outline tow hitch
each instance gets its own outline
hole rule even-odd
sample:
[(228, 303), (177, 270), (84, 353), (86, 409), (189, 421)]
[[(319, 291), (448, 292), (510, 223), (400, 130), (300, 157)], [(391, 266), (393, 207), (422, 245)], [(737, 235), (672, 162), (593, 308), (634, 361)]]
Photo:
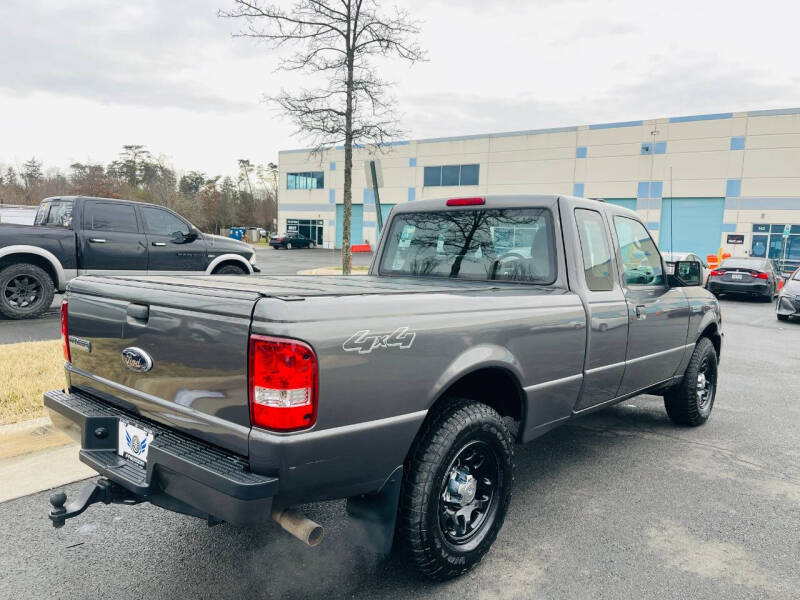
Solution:
[(65, 506), (67, 497), (63, 490), (50, 495), (50, 503), (53, 507), (48, 514), (55, 528), (61, 528), (67, 519), (75, 517), (82, 513), (92, 504), (100, 502), (107, 504), (115, 503), (133, 505), (145, 500), (133, 494), (125, 488), (101, 476), (96, 480), (88, 483), (78, 492), (77, 497)]

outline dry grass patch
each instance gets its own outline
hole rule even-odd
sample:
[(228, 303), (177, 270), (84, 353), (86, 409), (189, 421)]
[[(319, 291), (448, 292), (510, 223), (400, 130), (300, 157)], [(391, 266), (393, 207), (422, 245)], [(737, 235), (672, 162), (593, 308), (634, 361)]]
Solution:
[(43, 416), (45, 412), (42, 400), (43, 393), (53, 389), (63, 389), (65, 385), (64, 362), (60, 339), (55, 341), (29, 342), (6, 345), (0, 345), (0, 425)]

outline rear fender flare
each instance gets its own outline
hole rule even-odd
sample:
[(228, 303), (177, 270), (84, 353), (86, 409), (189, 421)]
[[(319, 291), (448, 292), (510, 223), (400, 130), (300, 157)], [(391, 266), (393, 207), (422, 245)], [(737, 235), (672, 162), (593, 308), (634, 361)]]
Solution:
[(67, 282), (65, 272), (61, 263), (55, 255), (47, 250), (36, 246), (26, 245), (12, 245), (0, 249), (0, 258), (11, 256), (18, 254), (31, 254), (39, 256), (47, 260), (51, 265), (56, 275), (56, 281), (54, 281), (57, 291), (64, 291)]
[[(448, 366), (435, 383), (429, 394), (429, 400), (428, 409), (457, 381), (468, 374), (481, 369), (490, 368), (502, 369), (508, 372), (513, 376), (522, 391), (522, 382), (526, 381), (521, 363), (514, 354), (504, 347), (492, 344), (481, 344), (467, 349), (455, 358)], [(521, 408), (523, 425), (526, 418), (526, 408), (524, 400)]]
[(230, 254), (223, 254), (216, 257), (209, 265), (206, 269), (205, 273), (209, 275), (213, 273), (217, 266), (224, 262), (236, 262), (242, 265), (248, 274), (252, 274), (253, 270), (249, 262), (243, 257), (237, 254), (228, 253)]

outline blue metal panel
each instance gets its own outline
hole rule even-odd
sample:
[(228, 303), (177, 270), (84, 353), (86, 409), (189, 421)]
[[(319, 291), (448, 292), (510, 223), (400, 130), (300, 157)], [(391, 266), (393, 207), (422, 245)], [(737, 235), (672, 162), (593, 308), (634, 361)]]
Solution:
[(720, 246), (723, 227), (724, 198), (680, 198), (674, 199), (666, 198), (662, 200), (659, 245), (663, 251), (690, 252), (702, 257), (711, 254), (716, 254)]
[(637, 207), (637, 199), (633, 198), (604, 198), (605, 202), (611, 204), (617, 205), (631, 210), (636, 211)]
[(585, 187), (583, 183), (575, 183), (573, 187), (573, 195), (579, 197), (583, 197), (584, 195), (584, 187)]
[(586, 145), (581, 147), (577, 147), (576, 150), (576, 158), (586, 158), (587, 156), (587, 149)]
[(637, 198), (650, 198), (650, 182), (646, 181), (639, 181), (637, 187)]
[(417, 165), (417, 161), (416, 157), (412, 157), (410, 158), (409, 159), (409, 167), (416, 167)]
[(389, 213), (394, 206), (394, 204), (383, 204), (382, 202), (381, 207), (381, 212), (383, 219), (384, 224), (385, 224)]
[(693, 122), (696, 121), (725, 119), (732, 118), (732, 113), (719, 113), (715, 114), (711, 114), (699, 115), (676, 117), (671, 117), (669, 120), (670, 123)]
[(657, 231), (659, 228), (659, 223), (657, 222), (648, 222), (647, 224), (647, 228), (651, 231)]
[[(363, 206), (359, 204), (352, 204), (351, 217), (351, 244), (359, 244), (363, 242)], [(340, 249), (342, 245), (343, 215), (343, 204), (336, 205), (336, 247)]]
[(408, 201), (411, 202), (415, 200), (416, 191), (416, 187), (409, 187), (408, 190)]
[(336, 162), (330, 162), (329, 166), (329, 170), (331, 171), (335, 171), (336, 169)]
[(650, 193), (649, 198), (661, 198), (663, 194), (663, 181), (651, 181), (650, 184)]
[(641, 148), (640, 152), (642, 155), (653, 154), (653, 144), (649, 142), (645, 142), (641, 143)]
[(745, 146), (745, 136), (737, 136), (731, 138), (730, 143), (730, 150), (744, 150)]
[(737, 223), (723, 223), (722, 226), (722, 232), (725, 233), (729, 233), (736, 232), (737, 227)]
[(643, 121), (639, 120), (637, 121), (619, 122), (611, 123), (595, 124), (589, 125), (589, 130), (598, 129), (603, 129), (625, 127), (641, 126), (643, 123)]
[(363, 204), (368, 205), (374, 204), (374, 190), (367, 188), (363, 188)]
[(329, 203), (331, 204), (335, 204), (335, 189), (331, 188), (330, 190), (329, 188)]
[(666, 153), (667, 143), (666, 141), (657, 141), (655, 144), (655, 154), (664, 154)]
[(740, 197), (741, 193), (741, 179), (728, 179), (726, 186), (726, 197), (731, 198), (736, 198)]

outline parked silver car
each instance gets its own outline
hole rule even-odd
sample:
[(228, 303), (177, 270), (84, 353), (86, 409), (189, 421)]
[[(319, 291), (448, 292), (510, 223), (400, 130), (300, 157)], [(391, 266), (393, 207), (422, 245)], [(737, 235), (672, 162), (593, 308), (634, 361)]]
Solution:
[(776, 311), (777, 319), (783, 321), (787, 321), (790, 316), (800, 316), (800, 268), (792, 273), (780, 291), (778, 295), (776, 306)]

